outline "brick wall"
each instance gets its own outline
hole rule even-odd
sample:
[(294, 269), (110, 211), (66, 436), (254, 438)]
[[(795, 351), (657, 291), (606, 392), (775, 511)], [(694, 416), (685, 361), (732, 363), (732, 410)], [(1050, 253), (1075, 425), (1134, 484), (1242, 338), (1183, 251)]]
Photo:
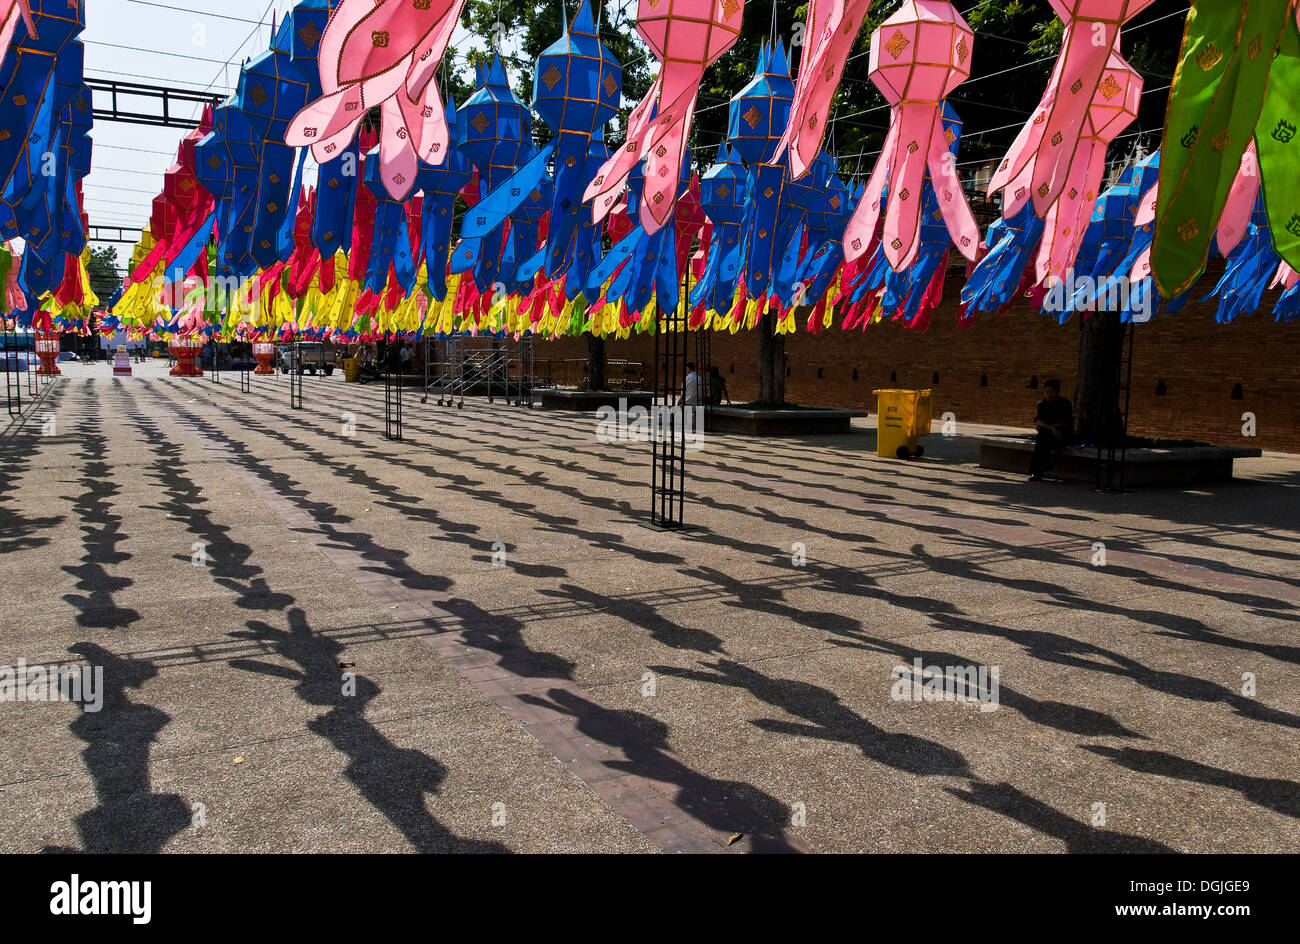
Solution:
[[(968, 329), (957, 328), (956, 305), (963, 280), (952, 277), (925, 333), (916, 333), (889, 322), (845, 334), (837, 326), (813, 336), (802, 330), (787, 340), (787, 399), (799, 404), (874, 409), (873, 390), (885, 386), (933, 389), (935, 417), (951, 410), (959, 421), (1029, 426), (1041, 391), (1029, 388), (1032, 379), (1060, 378), (1066, 396), (1072, 396), (1077, 370), (1078, 320), (1059, 325), (1054, 319), (1018, 305), (1005, 315), (984, 315)], [(1275, 324), (1269, 311), (1277, 293), (1269, 292), (1260, 311), (1228, 326), (1214, 322), (1214, 303), (1191, 302), (1177, 315), (1159, 315), (1154, 322), (1136, 327), (1130, 432), (1300, 453), (1300, 325)], [(733, 401), (743, 402), (756, 397), (754, 332), (713, 333), (712, 358), (726, 377)], [(654, 339), (635, 337), (608, 345), (609, 357), (650, 363)], [(585, 358), (584, 338), (538, 342), (537, 358)], [(1242, 437), (1243, 413), (1249, 411), (1256, 415), (1256, 438)], [(1241, 384), (1240, 399), (1232, 398), (1235, 385)], [(1201, 285), (1212, 286), (1213, 271)], [(1161, 380), (1166, 394), (1156, 395)]]

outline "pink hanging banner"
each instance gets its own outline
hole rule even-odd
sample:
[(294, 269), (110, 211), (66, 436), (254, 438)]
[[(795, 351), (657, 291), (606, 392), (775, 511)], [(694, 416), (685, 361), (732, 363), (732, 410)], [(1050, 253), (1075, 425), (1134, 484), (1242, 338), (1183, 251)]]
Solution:
[(705, 69), (735, 44), (743, 18), (744, 0), (639, 0), (637, 30), (661, 61), (661, 69), (647, 95), (629, 117), (626, 143), (607, 160), (584, 193), (583, 202), (593, 202), (593, 220), (599, 221), (611, 210), (637, 161), (645, 159), (645, 181), (639, 221), (646, 232), (653, 235), (673, 218), (678, 184), (694, 112), (696, 98)]

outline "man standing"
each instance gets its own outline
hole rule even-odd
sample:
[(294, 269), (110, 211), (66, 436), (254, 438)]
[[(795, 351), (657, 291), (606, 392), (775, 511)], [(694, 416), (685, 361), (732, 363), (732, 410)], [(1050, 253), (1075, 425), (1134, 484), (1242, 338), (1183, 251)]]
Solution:
[(710, 391), (709, 404), (714, 405), (721, 405), (724, 400), (730, 405), (729, 395), (725, 378), (721, 374), (719, 368), (715, 365), (711, 365), (709, 377)]
[(682, 402), (684, 406), (693, 407), (702, 405), (701, 396), (701, 380), (696, 371), (696, 366), (692, 361), (686, 364), (688, 371), (684, 383), (684, 394)]
[(1060, 380), (1050, 379), (1044, 383), (1044, 398), (1038, 402), (1035, 423), (1037, 439), (1030, 463), (1030, 481), (1040, 481), (1049, 466), (1051, 450), (1068, 445), (1073, 432), (1074, 421), (1071, 401), (1060, 395)]

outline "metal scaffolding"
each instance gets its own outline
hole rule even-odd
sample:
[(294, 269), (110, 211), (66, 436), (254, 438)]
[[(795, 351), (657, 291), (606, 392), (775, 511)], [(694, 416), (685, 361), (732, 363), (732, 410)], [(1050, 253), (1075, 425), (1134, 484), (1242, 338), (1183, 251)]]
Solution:
[(424, 391), (420, 402), (427, 402), (430, 396), (436, 396), (436, 405), (463, 408), (466, 396), (485, 396), (490, 404), (501, 396), (509, 405), (531, 407), (533, 403), (533, 390), (538, 385), (534, 373), (534, 346), (532, 337), (511, 338), (455, 336), (426, 341)]

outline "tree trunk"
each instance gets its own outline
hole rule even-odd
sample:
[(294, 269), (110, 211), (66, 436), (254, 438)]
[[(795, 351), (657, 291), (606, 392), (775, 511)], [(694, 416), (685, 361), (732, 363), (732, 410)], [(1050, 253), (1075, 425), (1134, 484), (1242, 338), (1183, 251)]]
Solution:
[(588, 389), (594, 391), (604, 391), (608, 389), (607, 365), (607, 353), (605, 339), (590, 333), (586, 334), (588, 347), (587, 368)]
[(1097, 311), (1081, 321), (1078, 367), (1078, 383), (1074, 405), (1077, 438), (1080, 442), (1106, 444), (1122, 435), (1119, 397), (1122, 380), (1121, 372), (1126, 330), (1118, 311)]
[(776, 314), (769, 309), (764, 312), (758, 327), (758, 401), (763, 404), (780, 405), (785, 402), (785, 335), (776, 333)]

